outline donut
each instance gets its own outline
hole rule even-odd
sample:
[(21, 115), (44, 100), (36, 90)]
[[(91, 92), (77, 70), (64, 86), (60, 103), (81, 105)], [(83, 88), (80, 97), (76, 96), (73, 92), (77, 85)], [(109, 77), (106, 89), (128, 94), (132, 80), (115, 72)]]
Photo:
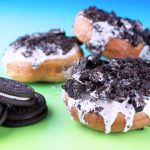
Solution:
[(33, 82), (42, 81), (61, 82), (65, 80), (70, 77), (70, 72), (72, 67), (78, 59), (82, 57), (83, 53), (80, 47), (81, 43), (74, 37), (67, 37), (64, 30), (58, 29), (53, 29), (48, 32), (44, 33), (36, 33), (29, 35), (27, 35), (20, 37), (14, 42), (8, 46), (3, 57), (3, 62), (4, 68), (9, 76), (14, 79), (23, 82)]
[(62, 86), (63, 90), (63, 98), (70, 114), (73, 119), (89, 127), (99, 131), (104, 131), (105, 133), (116, 132), (125, 132), (136, 129), (141, 129), (145, 127), (150, 125), (150, 68), (150, 62), (139, 58), (134, 58), (130, 57), (126, 58), (118, 58), (107, 60), (102, 60), (95, 54), (85, 58), (81, 58), (77, 64), (72, 71), (72, 78), (68, 79)]
[(75, 19), (74, 26), (74, 31), (78, 39), (84, 43), (86, 43), (86, 46), (88, 50), (94, 53), (97, 53), (102, 52), (102, 55), (108, 58), (118, 58), (135, 57), (139, 57), (148, 60), (150, 60), (150, 30), (143, 27), (143, 26), (140, 22), (140, 21), (128, 19), (129, 18), (118, 17), (113, 11), (109, 13), (103, 10), (99, 9), (95, 7), (90, 7), (87, 9), (83, 10), (78, 13)]

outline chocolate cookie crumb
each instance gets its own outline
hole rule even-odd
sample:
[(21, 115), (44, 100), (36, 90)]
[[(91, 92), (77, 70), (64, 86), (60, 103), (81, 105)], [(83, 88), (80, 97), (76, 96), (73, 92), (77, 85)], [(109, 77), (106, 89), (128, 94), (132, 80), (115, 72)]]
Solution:
[[(80, 99), (84, 93), (85, 94), (91, 95), (91, 93), (95, 94), (95, 92), (98, 94), (93, 96), (98, 97), (98, 99), (112, 101), (117, 101), (121, 103), (128, 99), (128, 103), (131, 104), (135, 108), (136, 112), (138, 112), (142, 111), (146, 103), (142, 100), (150, 96), (150, 62), (142, 60), (143, 59), (138, 58), (116, 59), (108, 60), (94, 59), (94, 56), (88, 56), (90, 57), (82, 58), (74, 68), (72, 74), (72, 79), (67, 80), (65, 84), (63, 86), (64, 90), (69, 94), (69, 96), (75, 99)], [(74, 78), (77, 74), (79, 78)]]
[(58, 29), (53, 29), (46, 33), (37, 33), (30, 35), (26, 35), (18, 38), (16, 41), (11, 44), (10, 45), (10, 46), (14, 46), (16, 50), (17, 50), (22, 47), (25, 47), (26, 49), (26, 51), (21, 54), (25, 57), (30, 57), (33, 55), (33, 51), (38, 49), (42, 50), (44, 54), (48, 56), (52, 54), (55, 55), (59, 54), (60, 48), (62, 51), (62, 55), (64, 55), (68, 53), (73, 47), (75, 43), (79, 45), (81, 45), (81, 43), (74, 37), (67, 37), (65, 34), (64, 30)]
[[(94, 27), (95, 32), (100, 32), (101, 27), (97, 26), (99, 25), (94, 23), (103, 22), (103, 23), (107, 22), (111, 27), (113, 27), (115, 28), (111, 31), (110, 31), (112, 35), (112, 39), (115, 33), (114, 31), (118, 31), (120, 33), (114, 37), (126, 40), (134, 46), (138, 46), (140, 44), (149, 45), (150, 47), (150, 30), (148, 29), (144, 29), (144, 28), (141, 22), (137, 20), (133, 20), (128, 18), (125, 18), (117, 16), (115, 12), (107, 12), (98, 8), (94, 6), (88, 8), (83, 11), (82, 15), (91, 20), (92, 20), (93, 24), (93, 29)], [(100, 45), (100, 43), (98, 43), (96, 44), (91, 42), (87, 44), (86, 45), (87, 49), (93, 52), (103, 50), (103, 49), (105, 45), (103, 40)]]

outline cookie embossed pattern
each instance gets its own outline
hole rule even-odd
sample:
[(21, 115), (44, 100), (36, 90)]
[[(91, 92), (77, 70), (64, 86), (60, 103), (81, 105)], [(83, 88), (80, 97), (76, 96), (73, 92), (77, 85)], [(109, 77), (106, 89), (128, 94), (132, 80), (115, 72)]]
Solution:
[(133, 59), (134, 58), (120, 59), (114, 59), (105, 61), (98, 58), (100, 57), (96, 55), (80, 59), (78, 63), (74, 68), (72, 72), (72, 78), (67, 80), (63, 86), (63, 90), (64, 100), (71, 115), (75, 120), (79, 121), (88, 126), (97, 130), (105, 131), (107, 133), (114, 132), (118, 132), (131, 130), (135, 129), (142, 128), (149, 125), (150, 123), (150, 77), (149, 73), (150, 69), (150, 63), (139, 58)]

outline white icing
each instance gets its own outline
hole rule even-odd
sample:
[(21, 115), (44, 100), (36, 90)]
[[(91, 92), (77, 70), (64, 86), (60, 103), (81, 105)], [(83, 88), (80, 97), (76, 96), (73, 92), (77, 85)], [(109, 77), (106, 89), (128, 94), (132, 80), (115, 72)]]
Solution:
[(74, 66), (71, 66), (66, 69), (62, 69), (64, 70), (62, 72), (67, 79), (71, 78), (71, 74), (73, 67)]
[(35, 69), (39, 68), (42, 63), (48, 60), (59, 59), (64, 59), (71, 56), (75, 55), (79, 50), (79, 48), (77, 44), (74, 45), (74, 46), (67, 54), (63, 55), (62, 52), (64, 52), (60, 49), (58, 49), (58, 54), (54, 55), (48, 55), (48, 56), (44, 54), (44, 53), (41, 49), (35, 48), (37, 49), (33, 50), (33, 55), (30, 57), (25, 57), (21, 54), (26, 51), (26, 47), (22, 47), (16, 50), (13, 46), (11, 46), (7, 48), (3, 58), (3, 63), (5, 68), (7, 68), (7, 64), (15, 62), (30, 62), (32, 64), (32, 68)]
[(124, 25), (127, 30), (128, 28), (128, 30), (132, 28), (132, 26), (127, 20), (123, 19), (121, 19), (121, 21)]
[(119, 108), (123, 110), (120, 110), (121, 113), (125, 115), (126, 124), (125, 125), (124, 132), (126, 132), (132, 127), (134, 115), (135, 115), (135, 111), (134, 107), (130, 104), (128, 104), (128, 99), (122, 103), (120, 104), (124, 106)]
[(92, 20), (85, 17), (84, 16), (84, 11), (81, 11), (76, 15), (75, 20), (78, 20), (78, 18), (82, 18), (82, 19), (86, 20), (92, 24)]
[(77, 81), (81, 83), (82, 84), (83, 84), (80, 80), (80, 73), (75, 73), (77, 74), (73, 74), (72, 77), (73, 78)]
[[(98, 99), (94, 101), (91, 101), (92, 98), (90, 97), (94, 94), (91, 93), (90, 95), (85, 95), (80, 99), (74, 99), (69, 97), (68, 104), (68, 108), (70, 112), (73, 106), (76, 107), (78, 114), (78, 116), (80, 120), (82, 123), (87, 125), (88, 124), (85, 120), (85, 118), (86, 114), (90, 112), (95, 111), (95, 107), (99, 107), (103, 109), (101, 111), (97, 111), (98, 115), (100, 115), (103, 117), (105, 125), (105, 133), (109, 133), (111, 132), (111, 128), (118, 114), (118, 113), (122, 113), (125, 117), (126, 123), (124, 128), (124, 132), (127, 132), (131, 128), (133, 123), (133, 119), (135, 114), (136, 113), (134, 108), (133, 105), (129, 104), (128, 101), (129, 100), (128, 98), (121, 103), (117, 101), (112, 101), (102, 100)], [(145, 97), (144, 101), (146, 104), (146, 105), (143, 110), (143, 112), (150, 116), (150, 98), (146, 99)], [(79, 106), (80, 104), (80, 110), (79, 108), (78, 104)], [(64, 93), (64, 90), (63, 91)], [(95, 95), (94, 96), (95, 98)]]
[[(105, 46), (106, 46), (110, 39), (117, 38), (118, 38), (122, 39), (122, 35), (123, 35), (125, 31), (129, 31), (127, 32), (131, 35), (134, 35), (133, 31), (130, 29), (132, 29), (132, 25), (129, 21), (125, 19), (121, 19), (120, 21), (123, 25), (120, 27), (116, 25), (111, 25), (106, 21), (101, 21), (93, 23), (93, 26), (92, 37), (88, 44), (91, 44), (93, 46), (92, 50), (94, 51), (94, 46), (95, 48), (96, 47), (95, 51), (96, 53), (97, 49), (102, 51), (105, 50)], [(139, 27), (144, 30), (144, 27), (140, 24), (139, 23)], [(129, 41), (129, 39), (126, 39), (124, 40)]]
[(3, 93), (0, 92), (0, 96), (3, 96), (7, 98), (19, 100), (29, 100), (31, 98), (20, 97), (7, 94)]
[[(119, 21), (124, 25), (120, 27), (119, 27), (115, 25), (111, 25), (106, 21), (104, 21), (94, 22), (93, 25), (92, 37), (88, 44), (91, 44), (93, 46), (92, 50), (93, 52), (97, 52), (97, 49), (102, 51), (105, 50), (105, 46), (106, 46), (110, 39), (117, 38), (123, 39), (122, 38), (122, 34), (127, 30), (130, 35), (134, 35), (134, 32), (132, 30), (132, 25), (127, 19), (123, 19), (123, 18)], [(139, 55), (140, 58), (150, 61), (150, 46), (146, 45), (146, 43), (142, 43), (145, 45), (140, 54)], [(136, 23), (140, 29), (144, 31), (144, 26), (138, 22), (136, 20)], [(83, 17), (84, 19), (88, 19), (86, 17), (84, 17), (84, 11), (82, 11), (76, 16)], [(129, 39), (125, 39), (123, 40), (129, 41)], [(91, 22), (93, 21), (89, 19), (88, 20), (92, 21)], [(93, 48), (96, 47), (96, 49)]]
[(61, 96), (63, 101), (65, 102), (65, 90), (63, 88), (62, 91)]
[(94, 61), (93, 60), (93, 56), (91, 55), (92, 56), (88, 56), (88, 60)]
[(98, 94), (97, 91), (94, 91), (90, 93), (90, 96), (95, 97), (93, 98), (98, 98)]
[(146, 105), (144, 108), (143, 112), (147, 114), (147, 116), (148, 114), (150, 118), (150, 97), (145, 97), (145, 101)]
[(140, 54), (139, 55), (140, 58), (150, 61), (150, 47), (147, 45), (142, 48), (144, 49), (142, 49)]
[[(70, 114), (72, 121), (73, 119), (73, 118), (71, 114), (71, 112), (69, 108), (72, 108), (73, 104), (73, 99), (70, 98), (68, 102), (68, 110)], [(64, 100), (65, 102), (65, 99)]]
[[(116, 27), (109, 24), (107, 23), (109, 22), (97, 22), (93, 24), (93, 34), (91, 39), (89, 43), (92, 43), (93, 46), (101, 45), (102, 47), (103, 45), (102, 49), (103, 51), (105, 47), (104, 47), (108, 42), (111, 38), (115, 38), (119, 36), (119, 32), (117, 28)], [(98, 27), (98, 32), (97, 30)]]

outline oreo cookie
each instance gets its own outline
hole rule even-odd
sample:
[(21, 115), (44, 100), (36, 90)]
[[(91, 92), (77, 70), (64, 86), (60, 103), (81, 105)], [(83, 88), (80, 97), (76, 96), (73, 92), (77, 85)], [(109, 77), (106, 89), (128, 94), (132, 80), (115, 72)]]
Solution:
[(48, 112), (48, 110), (46, 106), (45, 110), (44, 110), (39, 114), (32, 118), (31, 118), (24, 120), (5, 120), (5, 123), (4, 121), (3, 126), (8, 127), (20, 127), (30, 125), (38, 122), (45, 118)]
[(10, 106), (8, 108), (8, 112), (7, 117), (4, 123), (3, 122), (3, 126), (12, 127), (19, 127), (29, 125), (37, 122), (41, 120), (46, 116), (48, 112), (48, 108), (47, 108), (45, 99), (41, 94), (37, 93), (35, 93), (35, 101), (34, 105), (33, 105), (30, 107), (26, 107)]
[(3, 106), (4, 105), (0, 104), (0, 114), (1, 114), (3, 110)]
[(8, 112), (8, 107), (5, 105), (0, 104), (0, 125), (2, 125), (6, 119)]
[(41, 94), (35, 93), (35, 100), (36, 98), (34, 105), (33, 105), (30, 107), (25, 107), (9, 106), (8, 109), (8, 113), (6, 121), (7, 120), (26, 120), (32, 118), (33, 118), (39, 114), (40, 114), (47, 108), (45, 99)]
[(34, 102), (34, 90), (30, 87), (28, 85), (21, 83), (17, 81), (12, 80), (0, 77), (0, 103), (8, 104), (18, 106), (29, 106), (33, 104)]
[(41, 94), (34, 92), (34, 90), (30, 87), (29, 86), (24, 84), (17, 81), (12, 80), (3, 78), (0, 78), (0, 125), (10, 127), (18, 127), (32, 124), (37, 122), (41, 120), (46, 116), (48, 112), (48, 108), (47, 108), (45, 99)]

